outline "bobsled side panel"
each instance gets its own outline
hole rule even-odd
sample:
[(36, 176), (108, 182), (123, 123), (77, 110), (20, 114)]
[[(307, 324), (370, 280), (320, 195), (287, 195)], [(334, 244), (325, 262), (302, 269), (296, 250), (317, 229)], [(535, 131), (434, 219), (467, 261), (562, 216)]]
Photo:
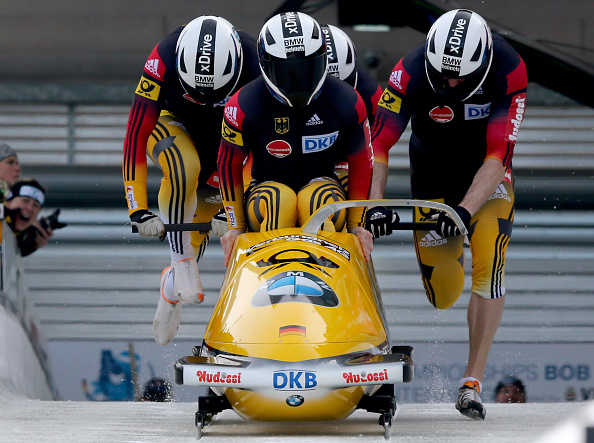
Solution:
[[(281, 359), (280, 355), (290, 354), (293, 361), (337, 355), (372, 348), (387, 341), (387, 335), (368, 267), (361, 256), (357, 239), (350, 233), (326, 233), (322, 236), (302, 235), (298, 229), (286, 229), (279, 231), (241, 234), (236, 245), (233, 265), (228, 269), (223, 288), (205, 335), (205, 343), (222, 351), (242, 355), (249, 349), (259, 352), (256, 356), (262, 358)], [(279, 351), (279, 345), (298, 344), (294, 350)], [(341, 351), (332, 352), (332, 346)]]

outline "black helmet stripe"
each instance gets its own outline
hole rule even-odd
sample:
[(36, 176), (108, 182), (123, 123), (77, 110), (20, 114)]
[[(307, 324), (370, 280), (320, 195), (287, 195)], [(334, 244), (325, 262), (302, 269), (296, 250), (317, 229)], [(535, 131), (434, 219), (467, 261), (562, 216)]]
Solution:
[(347, 56), (346, 63), (348, 64), (353, 63), (353, 53), (350, 46), (347, 46)]
[(323, 27), (322, 29), (325, 36), (325, 40), (327, 51), (328, 63), (338, 63), (338, 55), (334, 38), (328, 27)]
[(290, 12), (281, 14), (281, 21), (283, 29), (283, 38), (299, 37), (303, 37), (303, 32), (300, 19), (298, 14), (293, 12)]
[(461, 58), (471, 17), (472, 13), (467, 10), (459, 10), (454, 17), (451, 24), (449, 33), (447, 34), (446, 45), (444, 52), (445, 55), (457, 57)]
[(183, 73), (187, 73), (188, 72), (185, 64), (185, 53), (183, 47), (179, 59), (180, 63), (179, 68)]
[(228, 56), (227, 62), (224, 70), (223, 75), (227, 75), (231, 72), (233, 64), (232, 55), (233, 54), (229, 53)]
[(481, 55), (482, 49), (482, 40), (479, 40), (477, 47), (475, 51), (470, 60), (470, 61), (474, 62), (479, 61)]
[(210, 19), (208, 19), (203, 22), (200, 32), (198, 43), (198, 48), (195, 62), (196, 66), (195, 71), (197, 76), (204, 75), (214, 76), (214, 52), (216, 45), (216, 33), (217, 21)]
[(434, 54), (436, 53), (435, 44), (435, 38), (436, 32), (434, 32), (431, 37), (429, 43), (429, 49), (428, 47), (429, 52), (433, 53)]
[(319, 27), (314, 26), (312, 30), (312, 38), (314, 39), (318, 39), (320, 38), (320, 34), (318, 28)]
[(266, 44), (268, 45), (272, 45), (276, 43), (274, 38), (271, 33), (269, 28), (267, 27), (265, 34)]

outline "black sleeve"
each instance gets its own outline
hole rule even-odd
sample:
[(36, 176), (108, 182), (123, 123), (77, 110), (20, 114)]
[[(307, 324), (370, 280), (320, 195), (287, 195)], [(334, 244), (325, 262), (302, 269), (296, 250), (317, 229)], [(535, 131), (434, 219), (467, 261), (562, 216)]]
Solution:
[(37, 250), (37, 245), (36, 241), (37, 233), (37, 228), (31, 226), (22, 232), (17, 235), (17, 243), (19, 247), (22, 256), (24, 257), (29, 255)]

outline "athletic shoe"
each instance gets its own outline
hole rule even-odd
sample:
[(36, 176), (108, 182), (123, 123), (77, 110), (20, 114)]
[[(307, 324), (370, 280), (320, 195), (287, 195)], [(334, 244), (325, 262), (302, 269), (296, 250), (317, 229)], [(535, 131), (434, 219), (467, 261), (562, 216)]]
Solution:
[(163, 271), (161, 276), (160, 295), (156, 311), (153, 322), (153, 329), (155, 341), (162, 346), (169, 344), (173, 339), (177, 332), (181, 321), (181, 303), (175, 299), (171, 290), (171, 285), (166, 289), (167, 278), (171, 272), (171, 267), (167, 267)]
[(204, 290), (201, 283), (196, 259), (190, 258), (177, 261), (172, 261), (174, 284), (174, 292), (175, 296), (184, 303), (199, 304), (204, 300)]
[(460, 413), (472, 419), (479, 420), (485, 420), (486, 411), (482, 403), (478, 388), (478, 382), (467, 381), (459, 390), (456, 406)]

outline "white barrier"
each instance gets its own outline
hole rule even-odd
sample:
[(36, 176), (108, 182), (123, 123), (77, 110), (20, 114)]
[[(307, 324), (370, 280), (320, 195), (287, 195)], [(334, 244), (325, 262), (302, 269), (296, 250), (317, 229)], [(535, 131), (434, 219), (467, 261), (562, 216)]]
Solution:
[(1, 251), (0, 326), (0, 384), (2, 388), (4, 397), (12, 395), (44, 400), (55, 399), (57, 395), (52, 388), (51, 378), (48, 371), (48, 359), (45, 349), (45, 342), (32, 308), (34, 306), (27, 299), (25, 285), (15, 237), (9, 227), (3, 221), (0, 227), (2, 236)]

